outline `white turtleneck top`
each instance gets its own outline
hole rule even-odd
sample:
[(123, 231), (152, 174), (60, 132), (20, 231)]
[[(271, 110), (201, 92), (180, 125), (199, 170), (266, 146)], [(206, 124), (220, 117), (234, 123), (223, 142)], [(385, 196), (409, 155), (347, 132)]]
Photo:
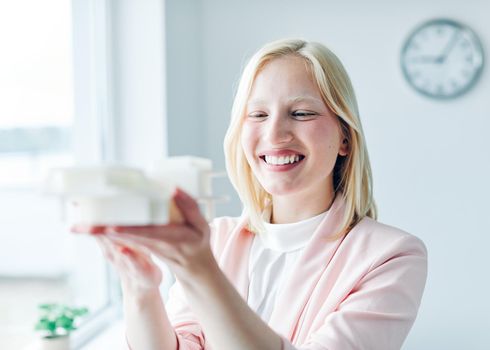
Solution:
[(265, 232), (258, 234), (254, 237), (250, 254), (249, 265), (249, 278), (248, 305), (253, 310), (267, 323), (270, 318), (278, 292), (280, 291), (284, 283), (285, 278), (316, 229), (325, 216), (327, 212), (323, 213), (311, 218), (298, 222), (287, 224), (271, 224), (270, 221), (270, 210), (263, 213)]

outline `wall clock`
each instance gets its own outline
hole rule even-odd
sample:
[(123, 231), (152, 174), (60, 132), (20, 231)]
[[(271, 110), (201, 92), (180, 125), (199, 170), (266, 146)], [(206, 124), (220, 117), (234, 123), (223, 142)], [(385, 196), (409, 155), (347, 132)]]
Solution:
[(416, 28), (407, 38), (401, 51), (401, 65), (404, 76), (408, 83), (417, 91), (428, 97), (440, 99), (450, 99), (462, 95), (473, 87), (482, 73), (484, 58), (483, 48), (477, 35), (468, 27), (456, 21), (447, 19), (435, 19), (426, 22)]

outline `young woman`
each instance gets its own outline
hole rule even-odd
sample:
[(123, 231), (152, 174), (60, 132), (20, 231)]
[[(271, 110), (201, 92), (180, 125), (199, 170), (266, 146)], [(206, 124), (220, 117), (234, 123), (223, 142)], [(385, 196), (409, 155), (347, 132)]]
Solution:
[[(427, 271), (427, 256), (424, 244), (414, 236), (376, 221), (376, 209), (372, 194), (371, 170), (353, 89), (347, 74), (337, 57), (321, 44), (296, 40), (284, 40), (267, 44), (253, 56), (244, 70), (233, 106), (231, 122), (224, 143), (228, 174), (243, 203), (244, 213), (240, 218), (222, 217), (207, 224), (194, 200), (178, 189), (173, 198), (185, 218), (185, 224), (141, 227), (106, 227), (74, 228), (80, 231), (105, 232), (97, 237), (108, 259), (113, 262), (120, 275), (123, 288), (127, 343), (132, 350), (167, 349), (260, 350), (300, 349), (323, 350), (372, 349), (399, 349), (414, 322), (423, 292)], [(177, 278), (165, 306), (159, 292), (162, 273), (150, 258), (150, 254), (166, 262)]]

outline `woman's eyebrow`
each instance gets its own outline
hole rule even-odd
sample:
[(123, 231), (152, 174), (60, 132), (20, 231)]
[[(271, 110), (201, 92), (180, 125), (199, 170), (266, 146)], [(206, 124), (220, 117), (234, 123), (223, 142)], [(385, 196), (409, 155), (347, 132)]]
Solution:
[(309, 96), (297, 96), (290, 99), (288, 100), (291, 102), (311, 102), (320, 104), (324, 105), (323, 101), (317, 98)]
[[(291, 103), (304, 102), (311, 102), (323, 105), (324, 103), (323, 101), (317, 98), (309, 96), (294, 96), (296, 97), (289, 98), (287, 101)], [(246, 105), (248, 106), (266, 104), (267, 100), (259, 98), (249, 100)]]
[(268, 102), (264, 99), (259, 98), (255, 98), (247, 101), (246, 106), (257, 105), (259, 105), (267, 103)]

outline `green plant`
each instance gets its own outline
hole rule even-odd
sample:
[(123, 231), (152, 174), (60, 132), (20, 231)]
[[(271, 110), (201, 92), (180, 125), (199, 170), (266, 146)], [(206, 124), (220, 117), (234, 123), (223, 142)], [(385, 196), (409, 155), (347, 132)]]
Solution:
[(38, 305), (41, 315), (35, 327), (35, 329), (43, 332), (43, 338), (54, 338), (67, 335), (76, 328), (75, 324), (80, 317), (88, 313), (88, 308), (75, 308), (56, 303), (52, 303), (50, 304), (42, 304)]

